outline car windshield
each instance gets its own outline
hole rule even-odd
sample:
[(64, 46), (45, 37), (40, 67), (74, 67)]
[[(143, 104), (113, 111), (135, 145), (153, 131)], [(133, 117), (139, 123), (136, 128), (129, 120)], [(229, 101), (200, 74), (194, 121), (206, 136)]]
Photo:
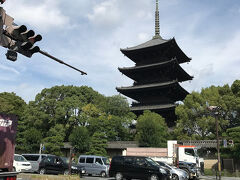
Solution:
[(171, 169), (173, 168), (169, 165), (165, 163), (164, 162), (164, 166), (169, 169)]
[(64, 161), (63, 162), (68, 164), (69, 162), (69, 158), (65, 157), (62, 157), (60, 158)]
[(26, 162), (27, 161), (23, 156), (19, 155), (14, 155), (14, 160), (17, 161)]
[(103, 161), (105, 165), (110, 165), (110, 161), (106, 158), (102, 158)]
[(146, 158), (146, 161), (152, 165), (157, 166), (159, 166), (159, 164), (150, 158)]
[(196, 149), (194, 149), (195, 156), (198, 157), (199, 157), (198, 152), (198, 150)]

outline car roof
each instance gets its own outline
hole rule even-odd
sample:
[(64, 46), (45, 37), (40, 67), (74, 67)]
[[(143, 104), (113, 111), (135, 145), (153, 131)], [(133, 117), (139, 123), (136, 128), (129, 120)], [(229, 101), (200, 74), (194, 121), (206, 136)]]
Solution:
[(103, 158), (107, 158), (103, 156), (91, 155), (81, 155), (78, 157), (94, 157)]
[(20, 154), (13, 154), (17, 156), (23, 156)]
[(21, 154), (24, 155), (52, 155), (50, 154), (34, 154), (29, 153), (25, 154)]
[(133, 157), (133, 158), (137, 157), (144, 158), (149, 158), (145, 156), (124, 156), (118, 155), (116, 156), (115, 156), (112, 158), (117, 157)]

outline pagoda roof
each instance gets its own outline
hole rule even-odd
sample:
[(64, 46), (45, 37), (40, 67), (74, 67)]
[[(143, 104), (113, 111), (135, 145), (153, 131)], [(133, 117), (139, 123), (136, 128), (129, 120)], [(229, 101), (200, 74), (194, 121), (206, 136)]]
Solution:
[(175, 64), (177, 66), (173, 66), (176, 68), (176, 78), (178, 78), (179, 82), (185, 81), (187, 80), (191, 80), (194, 78), (188, 74), (178, 63), (176, 58), (174, 58), (170, 60), (165, 62), (156, 63), (147, 65), (143, 65), (131, 67), (128, 67), (118, 68), (120, 72), (124, 73), (123, 74), (136, 81), (138, 81), (147, 76), (146, 75), (144, 72), (145, 71), (153, 70), (154, 69), (159, 69), (157, 70), (162, 71), (161, 69), (164, 67)]
[(159, 114), (166, 119), (166, 122), (169, 127), (173, 127), (177, 118), (175, 114), (175, 110), (176, 104), (164, 104), (146, 105), (140, 105), (140, 104), (137, 106), (133, 106), (130, 108), (132, 112), (136, 114), (138, 116), (142, 114), (145, 110), (149, 110), (151, 111)]
[(172, 109), (173, 109), (177, 106), (174, 104), (160, 104), (156, 105), (157, 104), (153, 105), (147, 105), (139, 106), (141, 105), (136, 106), (132, 106), (131, 109), (131, 111), (139, 111), (150, 110), (154, 111), (152, 110), (159, 110), (157, 111), (163, 110), (161, 111)]
[(144, 89), (149, 88), (147, 89), (152, 88), (160, 88), (169, 87), (167, 86), (172, 85), (178, 83), (178, 81), (176, 80), (171, 81), (158, 83), (156, 83), (146, 84), (133, 86), (123, 87), (117, 87), (116, 89), (120, 91), (120, 92), (123, 91), (132, 91)]
[[(148, 54), (151, 49), (157, 52), (160, 51), (161, 53), (161, 48), (165, 48), (169, 49), (169, 47), (173, 48), (173, 50), (169, 53), (173, 55), (173, 57), (177, 57), (177, 59), (179, 63), (190, 62), (191, 58), (187, 57), (187, 55), (181, 50), (176, 41), (175, 38), (174, 38), (167, 40), (164, 39), (160, 37), (158, 38), (154, 38), (146, 42), (139, 45), (132, 47), (130, 47), (123, 49), (121, 47), (120, 51), (129, 58), (133, 61), (135, 62), (139, 61), (137, 59), (137, 53), (138, 55), (140, 51), (143, 52), (145, 51)], [(160, 54), (159, 56), (161, 56)]]
[(163, 44), (172, 40), (172, 39), (167, 40), (160, 38), (154, 38), (146, 42), (136, 46), (124, 49), (119, 49), (122, 51), (131, 51), (138, 50), (151, 47)]
[[(176, 101), (181, 100), (182, 100), (189, 94), (185, 89), (181, 87), (177, 80), (173, 80), (173, 81), (164, 82), (160, 83), (154, 83), (150, 84), (138, 85), (126, 87), (116, 87), (117, 91), (129, 97), (138, 101), (140, 100), (143, 94), (145, 94), (145, 99), (147, 95), (151, 96), (152, 94), (153, 93), (157, 93), (162, 94), (163, 91), (167, 90), (167, 92), (170, 88), (169, 94), (170, 92), (172, 95), (171, 97), (175, 99)], [(177, 88), (172, 88), (174, 86)], [(158, 97), (160, 97), (159, 95)]]

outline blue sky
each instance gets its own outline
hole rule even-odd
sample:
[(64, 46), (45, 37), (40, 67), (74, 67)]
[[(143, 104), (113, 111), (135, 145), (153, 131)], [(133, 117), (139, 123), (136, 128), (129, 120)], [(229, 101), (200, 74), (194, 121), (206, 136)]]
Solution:
[[(71, 85), (80, 86), (85, 85), (90, 87), (102, 94), (109, 96), (118, 94), (115, 86), (132, 86), (132, 80), (121, 74), (117, 68), (134, 66), (134, 63), (120, 52), (120, 48), (124, 48), (134, 46), (149, 40), (154, 36), (155, 0), (65, 0), (8, 0), (2, 5), (6, 12), (14, 18), (17, 24), (24, 24), (43, 36), (43, 40), (38, 43), (41, 49), (88, 73), (87, 77), (40, 54), (36, 54), (30, 59), (20, 55), (15, 63), (5, 59), (6, 48), (0, 47), (0, 92), (14, 92), (27, 102), (34, 99), (37, 93), (40, 93), (42, 89), (58, 85)], [(161, 36), (165, 39), (175, 38), (178, 44), (187, 55), (192, 58), (192, 62), (181, 65), (194, 79), (190, 82), (185, 82), (181, 85), (189, 91), (199, 91), (203, 88), (216, 85), (232, 84), (234, 80), (240, 79), (240, 58), (239, 54), (240, 48), (240, 0), (160, 0), (159, 3)]]

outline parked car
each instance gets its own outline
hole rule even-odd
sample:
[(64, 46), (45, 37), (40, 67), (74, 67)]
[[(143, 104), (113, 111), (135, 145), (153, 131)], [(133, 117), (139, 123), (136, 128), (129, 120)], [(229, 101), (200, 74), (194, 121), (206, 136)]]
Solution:
[(156, 161), (160, 166), (169, 170), (170, 170), (171, 174), (172, 174), (172, 178), (170, 179), (175, 180), (188, 180), (189, 178), (189, 176), (187, 172), (181, 169), (174, 167), (176, 166), (171, 166), (164, 162), (158, 161)]
[(103, 177), (104, 177), (108, 176), (109, 172), (109, 167), (110, 163), (108, 159), (108, 158), (102, 156), (88, 155), (80, 155), (78, 159), (78, 164), (84, 167), (86, 171), (86, 174), (91, 175), (99, 175)]
[[(53, 155), (50, 155), (41, 160), (41, 161), (39, 165), (39, 174), (61, 174), (68, 175), (69, 173), (69, 164), (65, 163), (61, 157)], [(71, 168), (71, 172), (73, 169), (74, 171), (75, 172), (81, 176), (81, 174), (85, 172), (85, 170), (83, 171), (82, 167), (76, 166), (78, 167), (72, 166)]]
[[(79, 174), (80, 177), (82, 177), (86, 172), (85, 168), (82, 166), (74, 162), (71, 162), (71, 174)], [(69, 167), (69, 162), (70, 164), (69, 159), (70, 158), (65, 157), (61, 157), (61, 158), (66, 165), (67, 163)]]
[(13, 169), (14, 171), (19, 172), (28, 172), (31, 168), (31, 163), (26, 160), (23, 156), (18, 154), (14, 154)]
[(195, 163), (191, 163), (182, 161), (179, 161), (178, 166), (179, 168), (187, 172), (189, 176), (190, 179), (198, 179), (199, 175), (199, 170), (197, 168)]
[(114, 177), (118, 180), (122, 180), (123, 178), (130, 179), (141, 179), (160, 180), (167, 180), (168, 176), (166, 171), (162, 168), (159, 165), (159, 164), (150, 158), (146, 157), (132, 156), (114, 156), (112, 159), (110, 166), (109, 173), (110, 177)]
[(35, 172), (37, 173), (39, 168), (39, 164), (41, 160), (49, 155), (50, 154), (22, 154), (22, 156), (23, 156), (31, 163), (32, 169), (31, 167), (30, 172)]

